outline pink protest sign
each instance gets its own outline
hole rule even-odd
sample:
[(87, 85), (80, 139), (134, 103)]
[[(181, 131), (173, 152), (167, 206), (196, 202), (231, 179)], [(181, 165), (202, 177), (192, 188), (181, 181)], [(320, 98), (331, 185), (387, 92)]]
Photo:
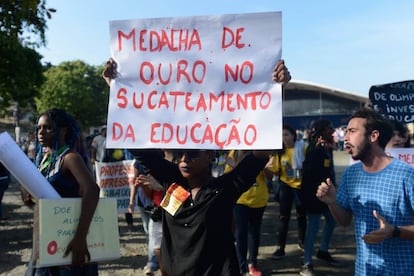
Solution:
[(172, 148), (239, 149), (268, 149), (281, 148), (282, 110), (281, 101), (281, 85), (272, 83), (271, 74), (274, 66), (281, 57), (281, 12), (269, 12), (267, 13), (234, 14), (226, 15), (110, 21), (111, 52), (112, 58), (118, 63), (118, 76), (111, 84), (110, 100), (108, 114), (108, 125), (107, 148)]

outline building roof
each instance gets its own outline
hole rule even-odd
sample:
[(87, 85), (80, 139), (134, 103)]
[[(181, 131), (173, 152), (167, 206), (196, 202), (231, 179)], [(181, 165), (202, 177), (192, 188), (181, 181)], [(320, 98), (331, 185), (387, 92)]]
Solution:
[(346, 99), (357, 101), (364, 103), (368, 101), (370, 99), (367, 97), (360, 96), (348, 91), (343, 90), (336, 88), (329, 87), (324, 85), (314, 83), (306, 81), (296, 80), (291, 80), (290, 82), (285, 85), (284, 89), (287, 90), (292, 90), (296, 89), (301, 90), (305, 90), (325, 93), (331, 95)]

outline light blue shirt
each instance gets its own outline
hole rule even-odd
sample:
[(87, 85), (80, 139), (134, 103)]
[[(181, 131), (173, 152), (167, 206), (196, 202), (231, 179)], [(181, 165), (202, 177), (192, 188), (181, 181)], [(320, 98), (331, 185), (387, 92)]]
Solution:
[(401, 226), (413, 224), (414, 206), (414, 168), (395, 158), (389, 165), (379, 172), (372, 173), (364, 171), (361, 162), (354, 164), (345, 170), (337, 194), (337, 203), (354, 215), (355, 235), (357, 247), (357, 252), (355, 268), (355, 275), (414, 275), (414, 245), (413, 241), (396, 238), (390, 238), (381, 243), (372, 245), (366, 243), (362, 240), (362, 236), (370, 232), (379, 228), (378, 220), (373, 216), (373, 210), (377, 210), (381, 216), (385, 218), (390, 224)]

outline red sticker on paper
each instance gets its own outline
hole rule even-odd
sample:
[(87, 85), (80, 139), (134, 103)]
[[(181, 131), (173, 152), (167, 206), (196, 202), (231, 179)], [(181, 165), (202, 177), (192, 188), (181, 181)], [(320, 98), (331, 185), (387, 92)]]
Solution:
[(56, 241), (52, 241), (48, 244), (47, 248), (47, 252), (51, 255), (57, 254), (56, 253), (58, 249), (58, 246)]

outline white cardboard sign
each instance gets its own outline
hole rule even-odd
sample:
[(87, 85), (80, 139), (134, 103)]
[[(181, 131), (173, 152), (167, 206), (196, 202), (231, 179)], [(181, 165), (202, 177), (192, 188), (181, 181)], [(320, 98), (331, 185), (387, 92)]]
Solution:
[[(34, 239), (35, 267), (44, 267), (62, 265), (66, 265), (71, 263), (71, 254), (64, 258), (63, 257), (66, 247), (75, 234), (81, 210), (81, 198), (63, 198), (61, 199), (40, 199), (36, 207), (35, 221), (38, 217), (38, 219), (35, 223)], [(118, 216), (115, 199), (104, 198), (106, 199), (100, 199), (91, 223), (87, 237), (88, 249), (90, 253), (92, 262), (115, 259), (120, 258), (120, 248), (118, 224)]]
[(216, 149), (270, 149), (281, 148), (282, 110), (281, 85), (272, 83), (272, 70), (281, 56), (281, 12), (269, 12), (265, 13), (235, 14), (224, 15), (110, 21), (111, 56), (118, 63), (118, 76), (111, 84), (108, 120), (107, 148), (193, 148)]

